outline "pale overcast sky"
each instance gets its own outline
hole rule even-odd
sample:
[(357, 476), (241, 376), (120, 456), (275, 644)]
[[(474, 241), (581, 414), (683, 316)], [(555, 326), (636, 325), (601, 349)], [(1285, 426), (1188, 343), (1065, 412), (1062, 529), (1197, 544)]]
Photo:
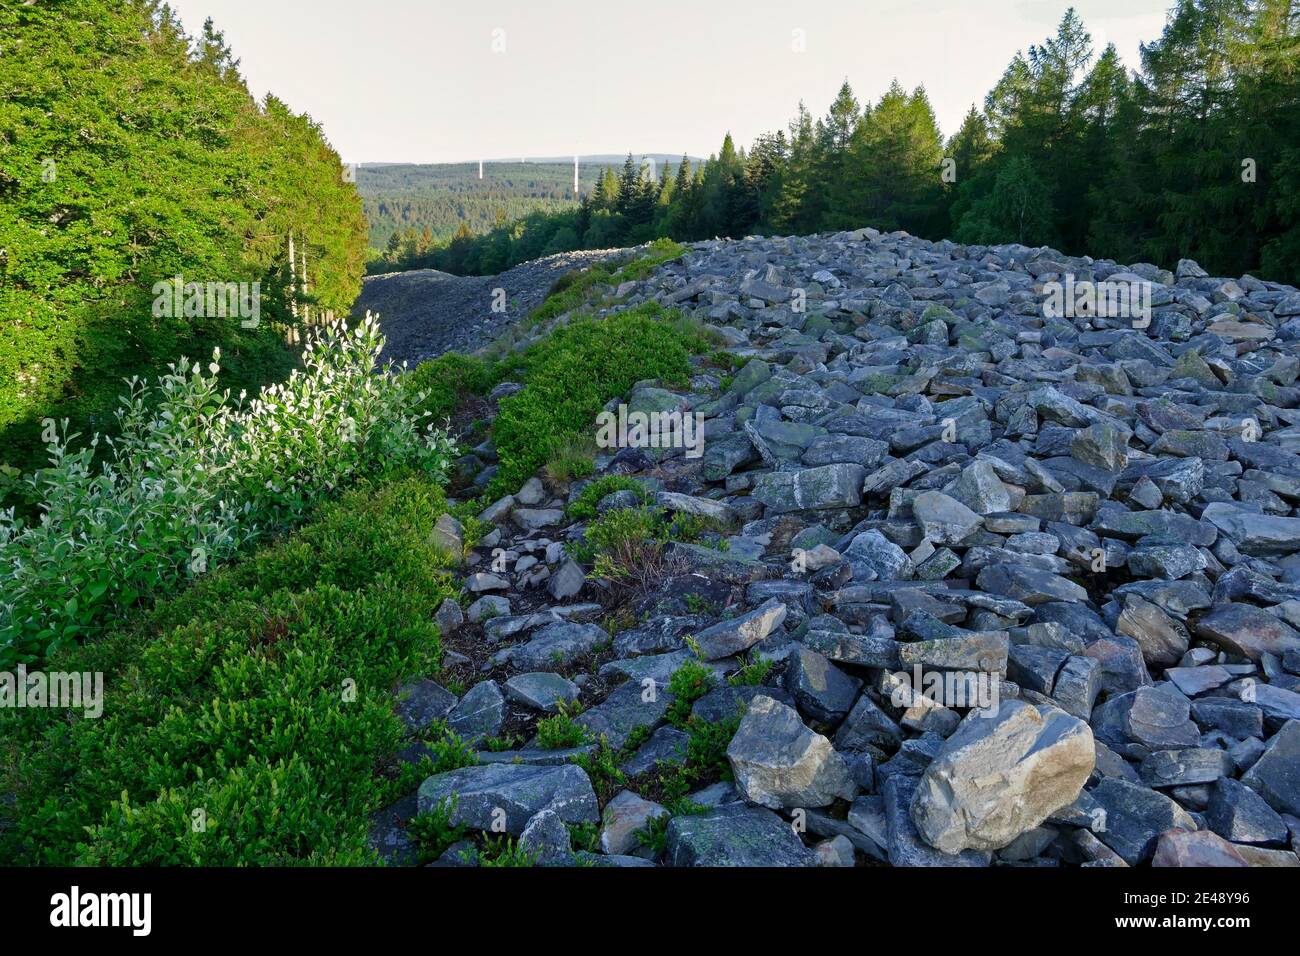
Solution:
[[(456, 162), (482, 158), (637, 152), (710, 154), (728, 129), (745, 146), (760, 132), (785, 127), (802, 98), (815, 115), (823, 115), (845, 77), (861, 99), (876, 100), (895, 76), (908, 89), (924, 83), (946, 136), (953, 133), (970, 104), (981, 102), (1015, 52), (1047, 38), (1070, 3), (1061, 0), (418, 0), (170, 0), (188, 31), (195, 34), (209, 15), (224, 32), (255, 95), (271, 91), (321, 123), (345, 162)], [(1112, 41), (1130, 69), (1138, 66), (1138, 44), (1159, 37), (1169, 0), (1075, 0), (1099, 50)]]

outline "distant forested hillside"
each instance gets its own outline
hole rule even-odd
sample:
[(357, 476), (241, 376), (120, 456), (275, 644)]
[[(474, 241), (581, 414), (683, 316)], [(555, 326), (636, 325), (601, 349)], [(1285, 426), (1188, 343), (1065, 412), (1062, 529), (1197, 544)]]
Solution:
[[(249, 388), (283, 373), (297, 358), (287, 346), (295, 321), (330, 310), (345, 311), (355, 297), (364, 268), (366, 225), (359, 196), (318, 125), (271, 95), (259, 104), (252, 98), (220, 33), (208, 22), (199, 37), (188, 37), (167, 7), (155, 0), (61, 0), (36, 4), (0, 3), (0, 375), (0, 448), (7, 464), (29, 466), (44, 458), (42, 419), (69, 417), (75, 431), (109, 430), (126, 376), (151, 377), (182, 354), (207, 362), (214, 346), (222, 349), (223, 384)], [(229, 283), (260, 290), (257, 324), (192, 301), (166, 315), (156, 315), (154, 283), (180, 277), (184, 284)]]
[[(536, 211), (553, 212), (576, 207), (572, 163), (484, 163), (482, 180), (478, 175), (480, 164), (476, 163), (363, 165), (356, 169), (356, 180), (369, 224), (370, 247), (381, 250), (398, 249), (403, 241), (427, 248), (435, 242), (447, 242), (462, 226), (474, 235), (485, 233), (501, 221), (514, 221)], [(588, 188), (595, 183), (603, 166), (580, 166), (580, 187)]]
[[(576, 209), (579, 204), (573, 190), (573, 160), (552, 157), (518, 161), (489, 160), (482, 164), (482, 179), (479, 162), (438, 164), (363, 164), (355, 168), (357, 188), (363, 198), (373, 258), (381, 251), (388, 261), (425, 254), (436, 245), (444, 245), (459, 232), (479, 236), (504, 223), (513, 223), (535, 213), (553, 213)], [(579, 189), (586, 193), (595, 186), (606, 168), (622, 166), (623, 157), (582, 156), (579, 165)], [(640, 159), (661, 165), (667, 158), (659, 154), (647, 154)]]
[(906, 90), (896, 82), (875, 102), (861, 102), (846, 82), (824, 116), (816, 119), (802, 103), (789, 127), (759, 136), (747, 151), (726, 135), (719, 151), (705, 162), (661, 166), (656, 179), (629, 160), (620, 173), (609, 171), (583, 192), (579, 208), (535, 213), (475, 237), (466, 232), (422, 250), (398, 244), (376, 268), (431, 267), (456, 272), (488, 274), (542, 252), (636, 244), (659, 236), (682, 240), (762, 234), (800, 234), (867, 226), (974, 244), (1050, 245), (1077, 254), (1173, 266), (1180, 257), (1194, 258), (1217, 276), (1250, 272), (1289, 283), (1300, 279), (1300, 5), (1294, 0), (1177, 0), (1161, 36), (1141, 48), (1141, 70), (1126, 71), (1113, 45), (1098, 51), (1077, 13), (1068, 9), (1054, 36), (1015, 55), (996, 86), (945, 141), (923, 87)]

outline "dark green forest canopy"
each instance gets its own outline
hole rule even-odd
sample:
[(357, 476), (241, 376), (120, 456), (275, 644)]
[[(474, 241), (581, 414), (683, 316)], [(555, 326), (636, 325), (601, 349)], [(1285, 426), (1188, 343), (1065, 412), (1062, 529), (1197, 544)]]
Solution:
[[(364, 267), (366, 226), (360, 199), (319, 126), (270, 95), (260, 104), (252, 98), (222, 37), (209, 22), (198, 37), (187, 37), (169, 10), (154, 0), (52, 0), (28, 6), (7, 0), (0, 4), (0, 363), (0, 457), (10, 464), (40, 464), (40, 420), (70, 416), (77, 431), (105, 430), (126, 376), (154, 374), (182, 354), (204, 359), (218, 345), (234, 391), (277, 377), (296, 360), (285, 344), (290, 279), (288, 241), (295, 237), (300, 276), (304, 259), (309, 287), (295, 290), (303, 314), (346, 309), (355, 297)], [(232, 317), (156, 317), (151, 309), (154, 283), (179, 275), (187, 282), (261, 283), (260, 323), (249, 329)]]
[(447, 242), (397, 242), (373, 269), (432, 267), (454, 272), (487, 274), (545, 252), (626, 245), (666, 236), (682, 241), (753, 234), (796, 234), (868, 226), (975, 244), (1053, 245), (1071, 254), (1174, 266), (1179, 258), (1194, 258), (1216, 275), (1252, 273), (1277, 281), (1300, 282), (1300, 5), (1292, 0), (1178, 0), (1160, 37), (1142, 46), (1140, 70), (1126, 71), (1113, 45), (1098, 50), (1073, 8), (1065, 13), (1054, 36), (1017, 54), (979, 108), (973, 105), (957, 131), (944, 140), (923, 86), (910, 91), (895, 83), (875, 102), (860, 102), (846, 82), (825, 115), (816, 119), (801, 103), (788, 128), (760, 136), (746, 152), (726, 136), (719, 151), (703, 163), (665, 164), (653, 180), (630, 161), (585, 188), (579, 208), (556, 213), (536, 212), (475, 237), (467, 226)]

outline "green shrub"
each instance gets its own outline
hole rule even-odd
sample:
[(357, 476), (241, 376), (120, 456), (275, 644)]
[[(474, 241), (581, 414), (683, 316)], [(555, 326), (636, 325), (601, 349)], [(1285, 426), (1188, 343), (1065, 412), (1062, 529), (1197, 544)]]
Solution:
[(607, 738), (602, 734), (597, 746), (592, 752), (578, 755), (573, 762), (586, 772), (601, 805), (606, 804), (625, 784), (626, 778), (619, 766), (630, 754), (614, 750), (609, 744)]
[(624, 393), (639, 380), (653, 378), (676, 384), (687, 381), (690, 354), (709, 348), (701, 337), (684, 335), (672, 325), (672, 314), (653, 302), (600, 320), (585, 317), (555, 330), (511, 360), (512, 368), (524, 374), (525, 388), (503, 400), (492, 431), (501, 466), (490, 490), (494, 494), (513, 492), (568, 441), (593, 429), (595, 417), (609, 399)]
[(452, 823), (458, 797), (454, 793), (451, 797), (435, 806), (431, 812), (418, 814), (407, 822), (407, 830), (415, 841), (419, 851), (419, 863), (425, 864), (436, 860), (452, 845), (466, 838), (470, 828), (464, 825), (457, 825)]
[(666, 713), (666, 718), (675, 726), (685, 728), (690, 717), (692, 705), (710, 691), (714, 687), (716, 680), (713, 670), (701, 661), (689, 659), (672, 673), (667, 690), (674, 698)]
[(600, 851), (600, 828), (598, 824), (592, 823), (565, 824), (569, 833), (571, 846), (575, 852), (584, 852), (595, 853)]
[[(595, 575), (623, 584), (646, 584), (663, 574), (663, 546), (670, 541), (693, 543), (716, 527), (713, 521), (695, 515), (672, 513), (657, 505), (643, 504), (635, 507), (613, 509), (591, 521), (584, 531), (582, 539), (568, 544), (568, 551), (578, 561), (591, 565)], [(724, 550), (729, 544), (723, 539), (718, 546)]]
[(513, 838), (503, 834), (498, 837), (486, 836), (477, 855), (479, 865), (485, 867), (532, 867), (535, 863), (535, 857), (521, 848)]
[(56, 654), (51, 670), (105, 672), (105, 707), (99, 719), (86, 719), (51, 710), (0, 711), (0, 739), (6, 742), (0, 766), (0, 792), (15, 793), (14, 826), (0, 838), (0, 860), (61, 865), (207, 865), (354, 864), (374, 862), (366, 843), (368, 815), (392, 797), (390, 784), (376, 771), (402, 744), (405, 730), (394, 712), (392, 690), (401, 680), (437, 671), (440, 641), (432, 618), (439, 604), (458, 590), (429, 534), (446, 506), (440, 490), (423, 477), (407, 477), (376, 488), (359, 488), (323, 507), (315, 520), (283, 541), (213, 574), (155, 608), (137, 624)]
[(774, 665), (774, 661), (763, 657), (755, 650), (739, 670), (728, 678), (728, 683), (732, 686), (758, 686), (763, 684)]
[(634, 833), (640, 846), (650, 849), (656, 859), (666, 849), (667, 829), (672, 817), (668, 814), (660, 814), (649, 819), (644, 827)]
[(452, 415), (468, 396), (486, 394), (496, 383), (492, 367), (479, 357), (450, 352), (420, 364), (407, 374), (408, 385), (415, 391), (425, 396), (418, 408), (439, 423)]
[(205, 370), (182, 359), (151, 388), (135, 381), (119, 410), (119, 435), (104, 440), (109, 453), (96, 464), (100, 435), (73, 452), (66, 424), (50, 443), (51, 465), (28, 479), (34, 495), (42, 501), (42, 521), (23, 523), (11, 512), (0, 512), (0, 665), (34, 660), (118, 621), (136, 604), (206, 573), (261, 535), (296, 525), (326, 495), (363, 476), (414, 465), (441, 480), (454, 452), (444, 433), (433, 431), (411, 407), (419, 399), (394, 374), (375, 372), (383, 338), (370, 320), (350, 332), (342, 324), (318, 330), (304, 349), (305, 368), (246, 404), (217, 391), (218, 355)]
[(577, 497), (567, 508), (567, 515), (574, 520), (586, 520), (596, 517), (597, 513), (596, 507), (603, 498), (618, 491), (633, 491), (644, 504), (649, 498), (649, 493), (642, 483), (633, 478), (620, 475), (607, 475), (595, 479), (585, 485)]
[(562, 701), (557, 704), (557, 714), (538, 720), (536, 727), (538, 746), (547, 749), (563, 749), (581, 746), (589, 740), (588, 731), (574, 719), (582, 710), (580, 702), (568, 706)]

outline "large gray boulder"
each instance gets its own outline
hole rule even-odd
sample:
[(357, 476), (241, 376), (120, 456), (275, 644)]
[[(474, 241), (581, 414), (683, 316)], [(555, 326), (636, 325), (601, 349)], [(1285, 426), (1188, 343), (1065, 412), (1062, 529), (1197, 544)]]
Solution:
[(911, 805), (912, 819), (923, 838), (936, 848), (951, 855), (967, 849), (994, 850), (1002, 848), (1076, 799), (1096, 764), (1093, 736), (1087, 724), (1059, 709), (1043, 705), (1037, 707), (1018, 700), (1003, 700), (992, 716), (973, 710), (946, 742), (924, 772)]
[(769, 697), (760, 695), (752, 700), (727, 750), (727, 755), (739, 792), (750, 802), (775, 809), (786, 807), (819, 807), (828, 805), (838, 798), (851, 800), (857, 789), (847, 763), (833, 748), (829, 740), (806, 727), (795, 710)]

